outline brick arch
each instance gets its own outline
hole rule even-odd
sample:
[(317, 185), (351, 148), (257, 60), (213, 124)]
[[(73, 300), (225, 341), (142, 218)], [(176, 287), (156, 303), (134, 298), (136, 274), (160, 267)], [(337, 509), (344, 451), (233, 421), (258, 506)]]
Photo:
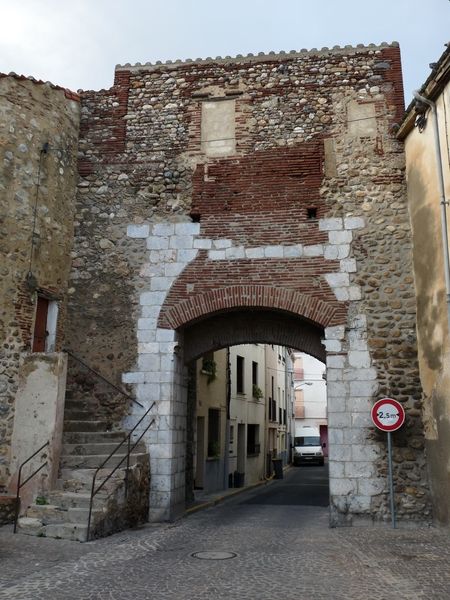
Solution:
[(181, 330), (182, 336), (180, 340), (183, 347), (183, 360), (187, 364), (208, 352), (235, 345), (251, 343), (261, 343), (281, 345), (305, 352), (324, 362), (326, 358), (325, 348), (322, 343), (324, 335), (323, 328), (291, 313), (247, 307), (236, 310), (214, 314), (202, 320), (193, 322)]
[(199, 294), (193, 295), (173, 306), (163, 306), (159, 317), (158, 326), (163, 328), (180, 329), (188, 324), (205, 318), (217, 313), (244, 308), (267, 309), (291, 313), (313, 323), (322, 328), (333, 325), (345, 323), (346, 304), (331, 304), (314, 296), (303, 294), (295, 290), (270, 286), (256, 285), (236, 285), (212, 290)]

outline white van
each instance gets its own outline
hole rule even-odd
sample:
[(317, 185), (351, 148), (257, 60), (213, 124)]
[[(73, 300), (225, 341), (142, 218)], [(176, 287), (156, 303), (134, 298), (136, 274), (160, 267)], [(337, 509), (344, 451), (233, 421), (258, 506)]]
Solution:
[(298, 465), (308, 463), (316, 463), (320, 465), (324, 465), (324, 455), (320, 440), (320, 433), (319, 428), (311, 426), (303, 426), (296, 429), (294, 440), (294, 446), (293, 459), (294, 465)]

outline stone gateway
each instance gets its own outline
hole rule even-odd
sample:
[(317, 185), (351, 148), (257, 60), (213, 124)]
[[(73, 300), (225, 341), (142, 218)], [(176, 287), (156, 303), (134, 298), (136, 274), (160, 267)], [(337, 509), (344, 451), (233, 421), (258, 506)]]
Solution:
[[(385, 44), (230, 58), (221, 58), (151, 65), (117, 66), (112, 89), (80, 93), (81, 120), (78, 153), (79, 184), (74, 217), (74, 237), (65, 334), (66, 346), (110, 379), (127, 385), (146, 409), (155, 401), (156, 426), (145, 436), (150, 456), (150, 519), (168, 520), (184, 512), (186, 472), (187, 365), (206, 352), (239, 343), (258, 342), (283, 344), (308, 353), (327, 363), (331, 525), (384, 521), (389, 519), (385, 440), (371, 424), (370, 410), (375, 400), (386, 395), (400, 400), (406, 411), (406, 426), (394, 436), (394, 470), (398, 519), (406, 522), (432, 519), (425, 459), (415, 332), (415, 300), (411, 261), (411, 234), (405, 193), (403, 149), (393, 129), (404, 111), (399, 47)], [(128, 403), (108, 403), (110, 421), (131, 426), (143, 412), (138, 406), (130, 415)]]

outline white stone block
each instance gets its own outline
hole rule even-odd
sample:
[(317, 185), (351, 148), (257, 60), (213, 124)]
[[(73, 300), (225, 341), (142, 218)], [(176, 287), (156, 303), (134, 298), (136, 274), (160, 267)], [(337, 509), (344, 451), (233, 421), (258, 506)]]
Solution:
[(361, 329), (366, 330), (367, 326), (367, 318), (365, 314), (358, 314), (353, 316), (350, 320), (350, 324), (349, 324), (351, 329)]
[[(372, 402), (369, 398), (365, 397), (356, 397), (352, 396), (347, 399), (347, 409), (352, 413), (360, 412), (369, 414), (372, 406)], [(351, 442), (355, 442), (354, 438)]]
[(329, 485), (330, 489), (330, 494), (333, 498), (333, 496), (347, 495), (355, 493), (357, 488), (357, 484), (355, 480), (348, 478), (335, 478), (330, 477)]
[(367, 428), (373, 426), (372, 420), (371, 419), (370, 412), (365, 413), (354, 412), (356, 413), (351, 413), (351, 421), (352, 427), (357, 428)]
[(349, 351), (347, 356), (348, 356), (349, 365), (354, 367), (361, 368), (367, 368), (371, 366), (371, 361), (369, 352), (359, 351)]
[(325, 231), (342, 230), (343, 226), (343, 223), (342, 218), (327, 218), (323, 219), (319, 219), (319, 230), (321, 231)]
[(332, 478), (343, 478), (344, 476), (344, 463), (338, 461), (334, 461), (330, 460), (329, 463), (329, 477)]
[(152, 236), (147, 238), (147, 248), (150, 250), (165, 250), (169, 248), (169, 238), (163, 237), (156, 237)]
[(333, 291), (337, 300), (340, 301), (345, 301), (349, 300), (349, 289), (346, 287), (336, 287), (332, 289), (334, 290)]
[(176, 341), (171, 341), (169, 342), (161, 342), (160, 345), (160, 350), (161, 354), (173, 354), (175, 350), (176, 347), (178, 347), (178, 342)]
[(341, 272), (352, 273), (357, 272), (356, 259), (352, 258), (347, 258), (340, 261), (340, 268)]
[(156, 341), (166, 342), (170, 342), (175, 340), (175, 332), (174, 330), (166, 329), (158, 329), (156, 332)]
[(156, 236), (168, 237), (174, 234), (175, 230), (175, 228), (174, 224), (166, 223), (158, 223), (153, 225), (152, 229), (152, 233), (155, 237)]
[(138, 343), (138, 353), (146, 354), (158, 353), (160, 349), (160, 344), (157, 342), (142, 342)]
[(283, 248), (283, 254), (285, 258), (299, 258), (303, 256), (303, 247), (300, 243), (295, 245), (285, 246)]
[(343, 431), (339, 429), (329, 428), (328, 431), (328, 440), (329, 444), (342, 444), (344, 443), (343, 438)]
[(347, 230), (342, 231), (329, 231), (328, 235), (330, 244), (334, 244), (338, 245), (345, 244), (349, 244), (352, 240), (352, 232)]
[(156, 332), (153, 328), (148, 330), (138, 330), (137, 333), (137, 339), (139, 343), (155, 342), (156, 338)]
[(374, 474), (374, 468), (373, 463), (366, 461), (349, 461), (345, 463), (345, 476), (350, 477), (358, 478), (363, 477), (372, 477)]
[(136, 386), (136, 397), (138, 401), (145, 403), (149, 405), (153, 402), (158, 402), (160, 399), (160, 394), (159, 385), (156, 383), (152, 383), (144, 382), (146, 383), (141, 383)]
[(166, 356), (161, 356), (161, 370), (169, 370), (173, 369), (174, 365), (174, 356), (172, 355), (164, 355)]
[(325, 336), (327, 340), (343, 340), (345, 337), (345, 326), (343, 325), (338, 325), (336, 326), (332, 326), (325, 328)]
[(331, 287), (344, 287), (349, 285), (349, 275), (346, 273), (330, 273), (325, 275), (326, 280)]
[(147, 224), (140, 224), (138, 225), (128, 225), (127, 228), (127, 236), (131, 238), (147, 238), (149, 234), (149, 225)]
[(166, 295), (166, 293), (161, 291), (151, 291), (149, 292), (145, 292), (141, 294), (140, 299), (140, 304), (143, 305), (158, 306), (162, 306)]
[(200, 223), (186, 222), (182, 223), (175, 223), (175, 235), (184, 235), (195, 236), (200, 234)]
[(371, 496), (353, 495), (349, 497), (349, 506), (350, 512), (357, 513), (368, 512), (371, 508)]
[(160, 306), (156, 306), (144, 305), (146, 306), (142, 306), (142, 310), (141, 311), (142, 317), (147, 318), (158, 318), (160, 310)]
[(352, 461), (374, 461), (378, 459), (381, 455), (381, 451), (378, 445), (372, 444), (366, 443), (368, 444), (362, 444), (360, 445), (354, 444), (351, 446), (352, 450)]
[(323, 245), (310, 245), (308, 246), (304, 246), (303, 249), (303, 253), (305, 257), (315, 257), (322, 256), (323, 254)]
[(132, 384), (143, 383), (144, 381), (144, 374), (141, 372), (130, 372), (126, 373), (122, 373), (122, 382), (125, 384)]
[(328, 260), (337, 260), (338, 258), (339, 251), (339, 247), (335, 245), (324, 245), (324, 258)]
[(177, 249), (176, 260), (179, 262), (184, 263), (188, 263), (194, 260), (198, 254), (198, 250), (196, 249), (179, 249), (178, 251)]
[(337, 369), (341, 369), (344, 368), (345, 362), (345, 357), (341, 355), (327, 355), (326, 360), (326, 364), (328, 369), (333, 368)]
[(245, 258), (245, 251), (244, 246), (236, 246), (238, 247), (233, 247), (225, 249), (225, 258), (228, 259), (240, 259)]
[(247, 248), (245, 252), (246, 258), (253, 259), (259, 259), (264, 258), (264, 248), (262, 247), (255, 247), (253, 248)]
[(223, 250), (210, 250), (208, 253), (208, 258), (211, 260), (224, 260), (225, 258), (225, 251)]
[(333, 397), (328, 399), (328, 403), (327, 406), (328, 410), (328, 414), (333, 413), (338, 413), (346, 411), (346, 397)]
[(223, 249), (230, 248), (232, 245), (232, 240), (226, 239), (219, 239), (217, 240), (213, 240), (213, 247), (217, 249)]
[(151, 280), (150, 285), (150, 289), (153, 291), (166, 291), (169, 289), (173, 282), (174, 278), (172, 277), (153, 277)]
[(372, 381), (377, 379), (377, 372), (375, 368), (352, 368), (344, 371), (344, 375), (343, 379), (346, 381)]
[(328, 418), (328, 423), (330, 427), (343, 428), (351, 426), (351, 416), (346, 412), (335, 412), (333, 413), (329, 413)]
[(379, 386), (378, 381), (350, 381), (350, 394), (354, 396), (372, 396), (377, 393)]
[(342, 345), (340, 341), (332, 339), (327, 339), (322, 341), (322, 343), (325, 347), (327, 352), (340, 352), (342, 349)]
[(344, 397), (348, 395), (349, 389), (349, 384), (341, 381), (329, 381), (327, 384), (327, 395), (330, 403), (332, 398), (337, 397)]
[(193, 243), (193, 248), (198, 249), (203, 249), (207, 250), (211, 249), (212, 245), (212, 241), (209, 239), (195, 239)]
[(349, 348), (350, 350), (361, 351), (366, 351), (368, 347), (367, 342), (366, 340), (362, 339), (351, 339), (353, 340), (349, 340)]
[(334, 368), (328, 367), (327, 370), (327, 382), (336, 381), (342, 381), (343, 379), (343, 369), (338, 368)]
[(176, 262), (177, 263), (169, 263), (165, 265), (164, 274), (168, 277), (176, 277), (184, 270), (185, 266), (185, 264)]
[(169, 244), (170, 248), (177, 249), (193, 249), (193, 236), (171, 236)]
[(386, 486), (386, 479), (377, 478), (361, 478), (357, 480), (357, 490), (358, 494), (363, 495), (371, 496), (376, 495), (381, 493), (385, 490)]
[(156, 329), (156, 324), (157, 320), (154, 318), (139, 318), (138, 321), (138, 330)]
[(366, 225), (365, 224), (364, 218), (360, 217), (345, 217), (344, 220), (344, 228), (348, 230), (349, 229), (353, 229), (362, 228)]
[(138, 366), (141, 371), (148, 372), (152, 372), (159, 371), (160, 367), (160, 358), (159, 354), (140, 354), (138, 357)]
[(283, 246), (279, 245), (275, 245), (273, 246), (266, 246), (264, 249), (264, 254), (266, 258), (283, 258), (284, 255)]

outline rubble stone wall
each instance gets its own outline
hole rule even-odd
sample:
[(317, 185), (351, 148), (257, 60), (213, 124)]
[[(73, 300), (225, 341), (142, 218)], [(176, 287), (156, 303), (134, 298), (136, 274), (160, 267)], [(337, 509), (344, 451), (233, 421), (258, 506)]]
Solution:
[[(55, 350), (60, 350), (62, 345), (67, 299), (67, 285), (70, 269), (76, 184), (77, 176), (76, 159), (80, 109), (78, 96), (66, 90), (22, 77), (0, 75), (0, 196), (1, 200), (0, 279), (0, 490), (6, 486), (10, 474), (8, 468), (14, 416), (14, 401), (18, 383), (20, 353), (31, 351), (37, 292), (59, 303)], [(27, 275), (31, 272), (33, 276), (27, 286)]]
[(386, 45), (156, 65), (118, 66), (112, 90), (83, 93), (79, 165), (80, 173), (70, 313), (71, 348), (100, 371), (133, 386), (140, 401), (148, 404), (157, 399), (158, 429), (149, 434), (152, 480), (150, 515), (155, 519), (169, 518), (183, 509), (186, 442), (186, 389), (183, 356), (183, 329), (215, 313), (252, 308), (287, 311), (301, 323), (309, 319), (325, 332), (328, 390), (332, 524), (352, 524), (356, 519), (381, 520), (388, 518), (385, 439), (375, 432), (368, 415), (374, 399), (391, 394), (405, 405), (408, 423), (393, 441), (399, 519), (418, 520), (430, 517), (421, 417), (421, 394), (416, 357), (414, 288), (411, 273), (411, 240), (405, 195), (403, 149), (391, 131), (404, 110), (399, 47)]

